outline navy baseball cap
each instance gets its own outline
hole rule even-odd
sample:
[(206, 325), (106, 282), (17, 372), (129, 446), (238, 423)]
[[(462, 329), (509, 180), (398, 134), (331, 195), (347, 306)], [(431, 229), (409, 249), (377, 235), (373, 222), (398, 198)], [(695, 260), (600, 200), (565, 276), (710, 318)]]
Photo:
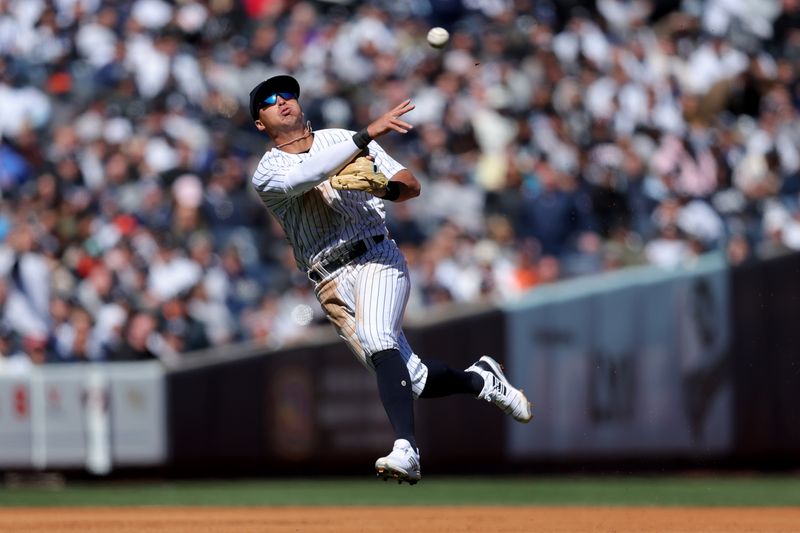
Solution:
[(299, 98), (300, 90), (299, 83), (294, 77), (287, 75), (280, 75), (269, 78), (258, 84), (250, 93), (250, 112), (254, 121), (258, 119), (260, 106), (259, 104), (266, 98), (271, 95), (278, 92), (291, 92), (297, 94)]

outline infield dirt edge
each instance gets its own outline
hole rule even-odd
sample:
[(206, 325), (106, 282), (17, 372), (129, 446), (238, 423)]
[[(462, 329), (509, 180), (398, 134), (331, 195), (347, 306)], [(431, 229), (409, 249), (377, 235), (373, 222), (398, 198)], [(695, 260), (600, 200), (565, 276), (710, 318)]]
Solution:
[(24, 507), (4, 508), (0, 513), (0, 531), (31, 532), (126, 532), (155, 531), (168, 533), (205, 531), (224, 532), (259, 531), (274, 533), (295, 532), (420, 532), (578, 532), (586, 531), (623, 533), (660, 532), (795, 532), (800, 521), (800, 507), (587, 507), (583, 506), (527, 507), (424, 506), (312, 507), (295, 506), (275, 507), (148, 507)]

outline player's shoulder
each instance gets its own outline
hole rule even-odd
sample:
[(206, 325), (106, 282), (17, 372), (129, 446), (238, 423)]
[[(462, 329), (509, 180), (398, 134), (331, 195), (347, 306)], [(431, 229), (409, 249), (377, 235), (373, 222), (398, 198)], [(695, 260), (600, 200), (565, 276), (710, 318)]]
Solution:
[(253, 173), (252, 180), (255, 185), (269, 180), (272, 175), (280, 172), (282, 168), (285, 168), (293, 164), (291, 157), (292, 154), (288, 154), (279, 150), (272, 148), (264, 153), (256, 166)]
[(354, 134), (355, 131), (344, 128), (339, 128), (333, 127), (331, 128), (325, 128), (318, 130), (314, 130), (314, 133), (337, 134), (345, 133)]
[(355, 133), (354, 131), (342, 128), (324, 128), (326, 129), (314, 130), (314, 133), (317, 139), (330, 140), (341, 142), (351, 138)]

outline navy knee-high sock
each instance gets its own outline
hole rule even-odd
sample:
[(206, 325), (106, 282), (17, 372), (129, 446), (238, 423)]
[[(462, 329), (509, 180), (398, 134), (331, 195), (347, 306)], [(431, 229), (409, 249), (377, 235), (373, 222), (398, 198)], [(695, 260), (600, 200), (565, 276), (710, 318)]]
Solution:
[(380, 397), (394, 431), (397, 439), (407, 439), (415, 450), (417, 446), (415, 436), (412, 389), (410, 377), (406, 364), (398, 350), (391, 349), (375, 353), (371, 356), (375, 369)]
[(428, 375), (425, 387), (420, 395), (421, 398), (433, 398), (447, 396), (457, 394), (471, 394), (477, 396), (484, 386), (484, 379), (476, 373), (454, 369), (448, 366), (444, 363), (435, 359), (424, 359), (423, 362), (428, 369)]

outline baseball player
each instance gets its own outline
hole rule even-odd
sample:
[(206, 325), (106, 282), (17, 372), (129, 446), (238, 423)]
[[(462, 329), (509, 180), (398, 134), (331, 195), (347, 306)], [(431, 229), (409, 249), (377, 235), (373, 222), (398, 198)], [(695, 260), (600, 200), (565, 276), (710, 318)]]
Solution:
[(415, 108), (409, 99), (401, 103), (358, 132), (335, 128), (313, 131), (305, 119), (299, 102), (300, 88), (296, 78), (282, 74), (259, 83), (250, 93), (250, 112), (257, 129), (267, 134), (276, 145), (263, 155), (251, 180), (265, 206), (283, 227), (299, 268), (313, 281), (315, 294), (331, 323), (362, 364), (375, 374), (382, 402), (396, 436), (392, 451), (374, 463), (378, 476), (414, 484), (421, 479), (419, 452), (415, 440), (413, 400), (467, 393), (492, 403), (522, 423), (532, 419), (530, 401), (507, 381), (498, 362), (485, 355), (465, 370), (456, 370), (435, 359), (422, 359), (410, 348), (401, 327), (410, 288), (407, 263), (395, 243), (389, 236), (385, 224), (384, 201), (402, 202), (420, 195), (420, 184), (413, 174), (383, 150), (375, 140), (389, 132), (406, 133), (413, 127), (401, 117)]

